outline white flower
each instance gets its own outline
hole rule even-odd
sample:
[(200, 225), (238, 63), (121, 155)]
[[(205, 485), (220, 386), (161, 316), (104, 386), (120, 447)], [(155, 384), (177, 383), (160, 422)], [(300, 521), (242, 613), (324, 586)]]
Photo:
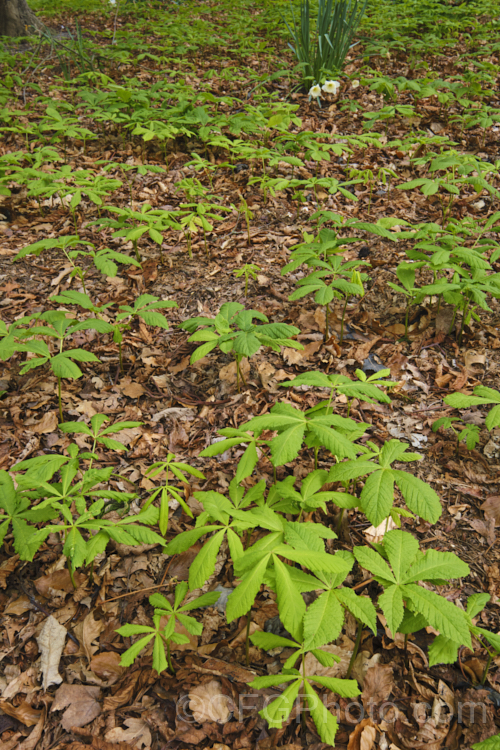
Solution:
[(309, 96), (312, 98), (319, 98), (321, 95), (321, 88), (318, 84), (314, 84), (309, 91)]
[(330, 80), (332, 81), (325, 81), (325, 82), (322, 87), (323, 91), (330, 94), (336, 95), (338, 92), (340, 88), (340, 83), (337, 81)]
[(354, 89), (358, 88), (360, 84), (360, 81), (356, 79), (355, 79), (351, 81), (351, 87)]

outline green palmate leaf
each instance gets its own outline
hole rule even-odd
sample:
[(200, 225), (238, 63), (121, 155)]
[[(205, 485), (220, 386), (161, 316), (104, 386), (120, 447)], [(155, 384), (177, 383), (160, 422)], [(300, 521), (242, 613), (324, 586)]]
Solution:
[(392, 472), (394, 479), (402, 494), (409, 509), (426, 520), (434, 524), (439, 518), (442, 512), (441, 502), (438, 496), (430, 486), (410, 473), (393, 469)]
[(500, 734), (498, 734), (476, 744), (472, 745), (472, 750), (500, 750)]
[(212, 605), (217, 602), (220, 596), (220, 592), (208, 592), (201, 595), (192, 601), (187, 604), (183, 605), (179, 610), (180, 612), (189, 611), (203, 607)]
[[(321, 587), (321, 583), (318, 578), (303, 571), (295, 567), (287, 565), (289, 574), (295, 586), (300, 593), (314, 591)], [(276, 588), (274, 578), (271, 584), (269, 584), (272, 588)], [(266, 573), (269, 575), (270, 571)], [(341, 576), (345, 577), (342, 573)]]
[[(147, 628), (150, 632), (147, 636), (137, 641), (128, 649), (122, 654), (120, 661), (120, 665), (126, 667), (131, 666), (139, 654), (149, 643), (155, 636), (154, 628)], [(121, 632), (124, 628), (120, 628), (117, 632), (127, 637), (126, 634)]]
[(81, 377), (83, 373), (77, 365), (69, 359), (64, 354), (57, 355), (50, 360), (51, 369), (57, 377), (64, 378), (77, 379)]
[(125, 429), (129, 429), (141, 426), (143, 422), (127, 421), (121, 421), (116, 423), (105, 428), (100, 434), (101, 436), (104, 435), (113, 434), (121, 431)]
[(157, 635), (154, 642), (153, 649), (153, 654), (152, 665), (154, 670), (159, 674), (168, 669), (168, 665), (167, 660), (165, 654), (165, 649), (164, 644), (162, 640), (159, 635)]
[[(327, 591), (318, 597), (308, 608), (304, 618), (304, 644), (307, 649), (313, 649), (331, 642), (337, 638), (342, 628), (344, 617), (343, 609), (334, 591)], [(278, 600), (279, 611), (281, 616), (281, 607)]]
[[(10, 524), (10, 522), (8, 518), (7, 520), (0, 524), (0, 544), (2, 543), (9, 528)], [(31, 532), (29, 532), (30, 537), (31, 536)]]
[(378, 553), (371, 549), (366, 547), (355, 547), (353, 551), (355, 557), (359, 564), (373, 574), (376, 578), (378, 580), (385, 584), (396, 584), (396, 580), (388, 565)]
[(443, 635), (438, 635), (428, 649), (429, 665), (431, 667), (437, 664), (443, 663), (448, 664), (452, 664), (457, 661), (458, 655), (459, 644)]
[(226, 613), (228, 622), (247, 613), (252, 606), (260, 589), (269, 560), (269, 555), (266, 555), (262, 560), (255, 565), (243, 578), (241, 582), (231, 594), (228, 599)]
[[(267, 651), (277, 648), (299, 648), (298, 644), (291, 640), (274, 634), (261, 631), (258, 631), (249, 637), (254, 645)], [(278, 682), (273, 684), (279, 684)]]
[(191, 590), (201, 588), (205, 582), (214, 572), (217, 555), (223, 540), (225, 533), (225, 528), (211, 537), (202, 548), (190, 566), (189, 575), (189, 585)]
[(426, 619), (420, 613), (412, 613), (409, 609), (405, 609), (404, 616), (402, 621), (398, 628), (399, 632), (406, 635), (407, 634), (415, 633), (428, 626)]
[(488, 413), (486, 417), (485, 424), (488, 430), (492, 431), (496, 427), (500, 426), (500, 405), (499, 405), (492, 408)]
[(433, 592), (411, 583), (402, 586), (403, 596), (411, 601), (412, 608), (421, 613), (434, 628), (438, 630), (440, 634), (444, 635), (459, 644), (471, 647), (471, 639), (465, 615), (460, 609), (444, 598)]
[(324, 552), (324, 543), (309, 523), (287, 522), (285, 530), (285, 538), (287, 542), (297, 550)]
[(295, 678), (295, 682), (288, 686), (278, 698), (264, 708), (259, 714), (267, 721), (270, 728), (281, 728), (284, 720), (285, 722), (292, 710), (294, 703), (298, 696), (301, 684), (301, 679)]
[(275, 438), (271, 442), (270, 446), (271, 448), (272, 462), (274, 466), (280, 466), (290, 462), (296, 458), (298, 454), (303, 441), (304, 435), (306, 428), (306, 423), (302, 421), (296, 423), (292, 426), (282, 432)]
[(400, 586), (388, 586), (379, 597), (378, 603), (386, 618), (387, 624), (394, 638), (403, 619), (404, 611), (403, 595)]
[(304, 600), (292, 581), (287, 568), (278, 557), (274, 557), (274, 565), (276, 581), (277, 602), (281, 620), (284, 626), (297, 641), (301, 641), (303, 632), (303, 618), (306, 611), (306, 606)]
[(68, 531), (63, 549), (64, 555), (70, 560), (74, 568), (78, 568), (82, 566), (85, 560), (86, 554), (86, 544), (79, 530), (75, 526)]
[[(395, 530), (390, 532), (385, 535), (383, 540), (384, 548), (397, 581), (409, 581), (404, 575), (415, 559), (419, 549), (418, 541), (409, 533)], [(425, 575), (418, 578), (412, 578), (411, 580), (427, 579)]]
[(335, 593), (337, 597), (351, 613), (356, 619), (371, 629), (373, 633), (376, 633), (377, 627), (377, 616), (375, 607), (372, 602), (368, 597), (358, 595), (351, 589), (345, 587), (336, 589)]
[(328, 482), (343, 482), (355, 479), (377, 470), (378, 466), (374, 463), (357, 459), (356, 461), (349, 461), (340, 463), (333, 466), (329, 473)]
[(445, 397), (444, 403), (455, 408), (460, 409), (469, 408), (470, 406), (485, 405), (492, 403), (497, 403), (499, 396), (498, 392), (493, 391), (495, 398), (489, 398), (486, 396), (457, 393), (451, 394)]
[(321, 423), (319, 420), (310, 420), (308, 424), (310, 430), (318, 441), (335, 456), (342, 458), (347, 457), (352, 459), (356, 459), (356, 448), (350, 441), (339, 432), (332, 429), (326, 425)]
[(229, 549), (231, 555), (231, 559), (235, 562), (244, 554), (244, 549), (241, 540), (235, 532), (230, 528), (228, 528), (227, 533), (227, 538)]
[(165, 540), (155, 532), (143, 526), (132, 524), (127, 526), (127, 531), (134, 540), (140, 544), (152, 544), (164, 546), (165, 544)]
[(486, 605), (490, 600), (490, 595), (485, 593), (480, 594), (475, 594), (470, 596), (467, 601), (467, 614), (472, 618), (476, 617), (479, 613)]
[(247, 571), (251, 571), (255, 566), (264, 556), (268, 555), (281, 545), (283, 538), (283, 532), (272, 532), (259, 539), (253, 546), (246, 550), (243, 556), (239, 559), (235, 565), (235, 574), (239, 577)]
[(116, 440), (109, 438), (104, 437), (100, 437), (97, 441), (107, 448), (111, 450), (117, 451), (128, 450), (126, 446), (120, 442)]
[(331, 573), (343, 573), (347, 574), (351, 569), (352, 565), (341, 556), (318, 552), (302, 550), (295, 550), (286, 545), (279, 545), (272, 551), (276, 554), (282, 556), (307, 567), (312, 570), (316, 570), (325, 571)]
[(172, 541), (168, 543), (165, 549), (166, 554), (170, 555), (179, 554), (185, 551), (191, 547), (203, 536), (214, 531), (218, 531), (221, 527), (214, 525), (210, 525), (204, 527), (198, 528), (178, 534)]
[[(436, 581), (465, 577), (470, 574), (469, 566), (465, 563), (456, 555), (452, 553), (437, 551), (429, 548), (426, 554), (414, 563), (404, 577), (404, 583), (416, 582), (421, 580)], [(387, 548), (384, 539), (384, 545), (387, 550)]]
[[(149, 597), (150, 604), (156, 608), (162, 609), (168, 612), (173, 612), (172, 606), (167, 598), (157, 592)], [(176, 591), (176, 595), (178, 590), (180, 590), (181, 584), (178, 584)]]
[(319, 661), (321, 665), (326, 667), (330, 667), (339, 662), (341, 658), (320, 649), (311, 649), (310, 653)]
[(352, 680), (313, 675), (307, 678), (318, 683), (332, 692), (344, 698), (354, 697), (360, 694), (360, 690), (356, 681)]
[(473, 626), (470, 631), (476, 636), (479, 636), (486, 639), (487, 642), (492, 646), (494, 650), (500, 653), (500, 633), (493, 633), (485, 629)]
[(302, 683), (308, 707), (316, 727), (321, 740), (328, 745), (333, 747), (338, 726), (337, 720), (323, 703), (320, 698), (316, 693), (307, 680)]
[(203, 629), (203, 624), (198, 622), (195, 618), (179, 613), (176, 616), (179, 621), (186, 629), (190, 634), (194, 635), (201, 636)]
[[(22, 518), (14, 517), (12, 520), (12, 530), (14, 537), (14, 548), (17, 554), (19, 554), (21, 560), (32, 560), (35, 553), (45, 540), (49, 533), (44, 528), (33, 534), (33, 527), (28, 525)], [(4, 533), (5, 534), (9, 525), (7, 520)]]
[(258, 455), (255, 443), (251, 442), (247, 447), (239, 462), (235, 476), (237, 484), (240, 484), (243, 480), (251, 475), (258, 461)]
[(388, 516), (393, 504), (394, 496), (394, 480), (392, 474), (392, 470), (378, 470), (369, 476), (366, 481), (360, 497), (360, 506), (370, 522), (376, 527)]
[[(250, 687), (260, 690), (281, 685), (285, 683), (297, 680), (297, 674), (291, 674), (287, 675), (281, 674), (276, 675), (268, 675), (257, 677), (250, 683), (248, 683)], [(252, 642), (253, 640), (253, 636), (251, 636)]]
[[(200, 453), (200, 457), (211, 457), (222, 453), (231, 448), (244, 442), (247, 436), (249, 442), (252, 440), (251, 435), (242, 431), (240, 436), (234, 437), (229, 437), (225, 440), (221, 440), (207, 447)], [(227, 431), (218, 431), (222, 434), (227, 434)]]

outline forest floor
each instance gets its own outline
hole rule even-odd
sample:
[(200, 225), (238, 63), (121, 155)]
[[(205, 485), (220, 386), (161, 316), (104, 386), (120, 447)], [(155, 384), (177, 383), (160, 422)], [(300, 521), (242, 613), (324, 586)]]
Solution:
[[(281, 383), (311, 369), (350, 376), (390, 369), (390, 404), (333, 399), (336, 414), (369, 424), (368, 438), (378, 444), (396, 438), (408, 443), (423, 459), (404, 466), (436, 490), (444, 509), (436, 525), (419, 518), (402, 519), (423, 548), (455, 552), (470, 568), (470, 576), (440, 588), (448, 600), (463, 606), (472, 593), (490, 593), (491, 601), (478, 618), (482, 628), (499, 631), (500, 553), (497, 534), (500, 521), (500, 429), (489, 433), (484, 426), (487, 409), (474, 407), (459, 413), (464, 423), (480, 426), (480, 442), (471, 451), (448, 430), (432, 432), (433, 421), (457, 413), (442, 402), (447, 394), (483, 385), (497, 389), (500, 364), (499, 304), (495, 298), (465, 330), (460, 344), (456, 328), (450, 333), (451, 307), (430, 299), (411, 309), (408, 337), (404, 337), (405, 299), (388, 286), (413, 240), (392, 240), (355, 229), (343, 260), (368, 260), (366, 292), (347, 303), (345, 339), (340, 343), (340, 304), (333, 308), (326, 337), (324, 308), (311, 297), (289, 301), (300, 272), (281, 276), (291, 251), (315, 225), (309, 217), (320, 208), (373, 224), (383, 217), (398, 217), (395, 236), (408, 224), (441, 223), (442, 207), (437, 197), (399, 189), (376, 178), (382, 167), (395, 171), (398, 183), (417, 177), (409, 152), (394, 143), (414, 132), (449, 138), (459, 151), (493, 163), (498, 158), (498, 129), (464, 128), (453, 123), (454, 107), (431, 98), (418, 101), (418, 118), (395, 117), (382, 125), (381, 147), (367, 146), (328, 161), (307, 160), (295, 173), (305, 180), (319, 175), (347, 180), (349, 167), (374, 174), (373, 182), (350, 187), (357, 200), (310, 189), (299, 203), (291, 192), (265, 193), (251, 181), (256, 162), (243, 161), (227, 166), (226, 154), (185, 137), (168, 146), (168, 171), (135, 176), (131, 182), (133, 207), (175, 208), (179, 203), (178, 181), (198, 176), (228, 211), (207, 235), (207, 253), (202, 234), (194, 235), (189, 258), (185, 236), (174, 230), (165, 233), (162, 249), (145, 235), (140, 241), (141, 267), (123, 265), (113, 279), (88, 265), (84, 288), (96, 304), (131, 305), (140, 293), (176, 301), (177, 307), (166, 311), (168, 331), (134, 322), (123, 338), (124, 372), (120, 371), (118, 349), (110, 337), (83, 329), (72, 340), (101, 359), (81, 365), (84, 377), (62, 381), (64, 421), (87, 421), (97, 413), (141, 424), (118, 433), (127, 453), (99, 448), (101, 466), (115, 466), (114, 488), (145, 498), (157, 485), (147, 470), (170, 453), (204, 474), (184, 487), (186, 501), (196, 517), (202, 509), (192, 492), (213, 490), (225, 495), (243, 447), (213, 458), (199, 457), (222, 428), (239, 426), (281, 401), (307, 410), (326, 397), (316, 388), (282, 388)], [(31, 562), (20, 560), (8, 535), (0, 552), (0, 742), (3, 750), (110, 748), (285, 748), (324, 748), (309, 717), (303, 725), (296, 710), (281, 729), (270, 729), (258, 713), (265, 696), (277, 692), (247, 687), (256, 674), (277, 674), (288, 655), (251, 648), (247, 667), (245, 651), (246, 616), (227, 624), (223, 604), (235, 584), (229, 549), (223, 545), (203, 591), (221, 590), (220, 603), (197, 613), (204, 632), (172, 650), (176, 674), (155, 674), (147, 651), (128, 670), (118, 664), (125, 640), (115, 632), (123, 623), (151, 624), (151, 592), (169, 593), (174, 582), (186, 580), (201, 543), (178, 555), (168, 556), (153, 544), (131, 547), (113, 542), (91, 567), (79, 569), (74, 590), (60, 540), (52, 533)], [(402, 641), (393, 639), (381, 615), (377, 635), (364, 630), (354, 673), (363, 690), (359, 705), (347, 712), (348, 699), (341, 699), (336, 747), (357, 750), (409, 748), (467, 748), (499, 731), (500, 723), (500, 657), (493, 660), (484, 685), (480, 685), (487, 654), (476, 641), (474, 650), (462, 649), (457, 664), (428, 666), (427, 648), (436, 631), (424, 630), (409, 638), (407, 666)], [(0, 201), (0, 283), (2, 320), (7, 323), (54, 306), (49, 297), (82, 287), (66, 257), (55, 248), (11, 262), (21, 248), (45, 238), (73, 235), (73, 217), (57, 197), (37, 203), (22, 187)], [(26, 458), (63, 452), (74, 439), (58, 430), (57, 378), (47, 368), (38, 368), (19, 375), (19, 355), (3, 363), (0, 372), (0, 469), (7, 471)], [(275, 320), (297, 326), (302, 349), (262, 350), (241, 364), (246, 383), (237, 392), (235, 360), (218, 350), (190, 365), (195, 345), (177, 325), (194, 316), (214, 317), (223, 303), (235, 300)], [(267, 93), (296, 104), (301, 129), (334, 138), (365, 133), (363, 114), (384, 105), (381, 95), (358, 82), (366, 76), (363, 59), (350, 59), (338, 94), (320, 107), (282, 78), (264, 84)], [(281, 38), (276, 57), (224, 55), (215, 44), (188, 54), (194, 68), (183, 73), (186, 85), (195, 89), (206, 71), (214, 69), (210, 92), (216, 97), (254, 97), (238, 75), (219, 76), (226, 68), (255, 71), (256, 78), (292, 60)], [(94, 140), (65, 139), (63, 156), (72, 169), (99, 169), (97, 162), (166, 165), (159, 144), (123, 138), (106, 126)], [(57, 84), (58, 60), (51, 57), (37, 68), (15, 104), (25, 127), (41, 118), (48, 97), (74, 103), (76, 87)], [(42, 626), (50, 613), (69, 633), (58, 668), (63, 681), (44, 690), (39, 683)], [(136, 23), (137, 15), (80, 12), (69, 18), (60, 11), (46, 19), (50, 27), (71, 26), (78, 15), (85, 35), (92, 28), (106, 39)], [(466, 28), (441, 55), (423, 51), (418, 62), (445, 80), (468, 71)], [(96, 205), (84, 200), (76, 209), (79, 239), (129, 253), (133, 243), (111, 238), (112, 230), (90, 224), (99, 217)], [(378, 540), (363, 513), (351, 509), (343, 517), (335, 550)], [(452, 216), (483, 221), (494, 212), (496, 198), (465, 188), (453, 203)], [(144, 89), (160, 78), (156, 61), (106, 63), (105, 74), (118, 83), (135, 76)], [(413, 77), (415, 60), (398, 51), (370, 59), (371, 71), (388, 78)], [(196, 722), (186, 707), (195, 689), (208, 706), (211, 688), (224, 694), (226, 720), (208, 715)], [(251, 629), (265, 629), (278, 614), (274, 593), (263, 587), (251, 611)], [(315, 467), (312, 448), (276, 470), (278, 481), (292, 474), (299, 481)], [(356, 622), (349, 616), (336, 646), (345, 670), (356, 639)], [(380, 587), (358, 566), (347, 580), (375, 600)], [(193, 526), (180, 506), (170, 516), (167, 540)], [(273, 481), (273, 466), (263, 454), (248, 484)], [(0, 156), (26, 147), (23, 133), (4, 133)], [(468, 701), (480, 702), (486, 713), (458, 720), (453, 706)], [(214, 168), (210, 177), (186, 166), (195, 151), (208, 158)], [(327, 516), (318, 508), (309, 518), (337, 530), (339, 513), (329, 503)], [(364, 707), (391, 700), (388, 717), (358, 716)], [(259, 267), (244, 296), (245, 281), (234, 272), (249, 262)], [(113, 205), (127, 206), (130, 192), (125, 184), (113, 193)], [(321, 450), (317, 467), (329, 469), (333, 463), (331, 453)], [(174, 77), (183, 71), (182, 55), (169, 61)], [(97, 133), (90, 117), (80, 108), (79, 123)], [(90, 450), (92, 441), (83, 434), (75, 436), (79, 448)], [(413, 103), (409, 90), (398, 94), (398, 105)], [(291, 167), (281, 161), (276, 173), (289, 178)], [(415, 713), (415, 704), (428, 704), (427, 717)], [(252, 214), (247, 232), (242, 196)], [(238, 103), (228, 103), (220, 111), (235, 113)], [(498, 69), (498, 50), (487, 58)], [(12, 61), (3, 59), (3, 70), (14, 69)], [(4, 47), (15, 58), (15, 45)], [(123, 179), (118, 168), (108, 174)]]

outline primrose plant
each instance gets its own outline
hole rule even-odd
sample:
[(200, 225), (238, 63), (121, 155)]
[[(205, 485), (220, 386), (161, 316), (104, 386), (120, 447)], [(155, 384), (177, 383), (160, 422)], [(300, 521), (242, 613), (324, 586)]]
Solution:
[[(307, 89), (310, 85), (319, 83), (329, 72), (341, 72), (354, 36), (364, 15), (366, 4), (363, 0), (340, 0), (336, 3), (331, 0), (319, 0), (313, 34), (311, 37), (311, 9), (309, 0), (300, 0), (300, 19), (296, 19), (292, 6), (292, 26), (285, 22), (293, 43), (288, 44), (296, 58), (300, 68), (303, 88)], [(328, 93), (337, 93), (337, 89), (332, 86), (332, 91), (325, 89)], [(324, 85), (338, 83), (335, 81), (329, 81)]]

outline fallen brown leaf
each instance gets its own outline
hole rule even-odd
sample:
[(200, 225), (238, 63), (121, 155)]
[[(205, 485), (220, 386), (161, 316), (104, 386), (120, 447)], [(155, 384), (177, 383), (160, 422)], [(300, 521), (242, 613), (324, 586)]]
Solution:
[(482, 536), (486, 539), (488, 545), (493, 546), (495, 542), (496, 536), (494, 527), (495, 525), (495, 520), (492, 516), (487, 516), (484, 521), (480, 519), (474, 519), (469, 521), (469, 525)]
[(23, 614), (33, 608), (32, 604), (27, 596), (23, 594), (12, 601), (8, 603), (3, 612), (4, 615), (11, 614), (19, 616)]
[(0, 710), (7, 715), (16, 719), (27, 727), (31, 727), (39, 722), (42, 712), (35, 709), (24, 700), (19, 705), (14, 706), (6, 700), (0, 698)]
[(189, 706), (193, 714), (195, 721), (201, 724), (205, 722), (209, 722), (226, 723), (230, 718), (229, 700), (228, 696), (224, 695), (222, 691), (222, 686), (220, 682), (216, 680), (211, 680), (210, 682), (199, 685), (189, 692), (189, 697), (190, 701)]
[(363, 685), (362, 700), (364, 706), (371, 705), (378, 705), (388, 699), (394, 687), (393, 669), (389, 664), (376, 664), (368, 669), (365, 676)]
[(103, 679), (107, 680), (107, 685), (109, 686), (115, 683), (122, 674), (124, 669), (120, 664), (120, 656), (115, 652), (104, 652), (93, 656), (90, 663), (90, 669), (98, 676)]
[[(219, 376), (220, 380), (224, 381), (229, 384), (233, 384), (237, 382), (237, 377), (236, 362), (232, 362), (219, 370)], [(247, 358), (243, 358), (240, 364), (240, 370), (245, 380), (247, 379), (250, 373), (250, 366)]]
[(125, 719), (124, 723), (127, 727), (127, 729), (116, 727), (108, 731), (105, 736), (106, 740), (111, 743), (120, 742), (126, 742), (137, 748), (147, 748), (151, 747), (152, 737), (148, 724), (141, 718), (131, 718)]
[(57, 430), (58, 422), (58, 416), (56, 410), (51, 412), (46, 412), (40, 421), (32, 425), (31, 428), (33, 431), (39, 434), (44, 434), (53, 432)]
[(14, 572), (18, 561), (19, 561), (19, 555), (14, 555), (3, 561), (0, 565), (0, 588), (6, 588), (8, 576), (13, 572)]
[(42, 688), (46, 691), (51, 684), (60, 684), (62, 679), (58, 672), (59, 664), (66, 638), (67, 631), (51, 614), (45, 621), (37, 641), (41, 654), (41, 669), (43, 676)]
[(82, 727), (91, 722), (101, 713), (101, 704), (98, 702), (101, 696), (101, 691), (98, 687), (74, 684), (70, 685), (65, 683), (59, 687), (55, 694), (55, 698), (51, 708), (51, 712), (62, 710), (66, 708), (61, 720), (61, 725), (66, 731), (70, 731), (72, 727)]
[(36, 665), (28, 668), (25, 672), (23, 672), (10, 682), (8, 684), (2, 691), (2, 698), (7, 700), (14, 697), (19, 693), (27, 693), (32, 691), (36, 686), (38, 669), (37, 671)]
[(40, 718), (36, 725), (27, 738), (17, 746), (17, 750), (36, 750), (38, 744), (42, 736), (42, 733), (45, 725), (46, 717), (46, 708), (44, 707), (41, 713)]
[(376, 728), (370, 718), (364, 719), (355, 727), (354, 731), (350, 734), (348, 743), (347, 750), (371, 750), (374, 744), (376, 736)]
[[(50, 574), (36, 579), (34, 583), (37, 590), (41, 595), (48, 598), (51, 594), (51, 591), (62, 591), (66, 593), (72, 592), (74, 589), (68, 570), (66, 568), (61, 570), (57, 570)], [(74, 575), (77, 587), (81, 585), (86, 578), (84, 574), (77, 572)]]
[(490, 495), (487, 499), (480, 507), (484, 512), (486, 517), (490, 517), (494, 519), (496, 525), (500, 525), (500, 495)]
[(450, 328), (453, 322), (454, 318), (454, 308), (451, 306), (442, 305), (438, 314), (435, 321), (436, 334), (442, 334), (446, 335), (450, 332)]
[(145, 393), (145, 389), (140, 383), (136, 382), (128, 382), (125, 386), (121, 388), (122, 394), (126, 396), (133, 399), (137, 399)]
[(103, 626), (103, 622), (95, 620), (93, 612), (89, 612), (86, 616), (84, 620), (80, 622), (75, 626), (74, 631), (77, 638), (81, 645), (84, 654), (90, 662), (94, 654), (99, 648), (98, 644), (93, 644), (100, 634)]

